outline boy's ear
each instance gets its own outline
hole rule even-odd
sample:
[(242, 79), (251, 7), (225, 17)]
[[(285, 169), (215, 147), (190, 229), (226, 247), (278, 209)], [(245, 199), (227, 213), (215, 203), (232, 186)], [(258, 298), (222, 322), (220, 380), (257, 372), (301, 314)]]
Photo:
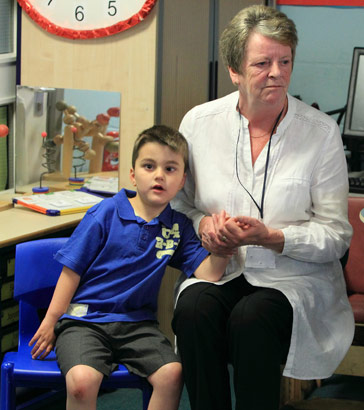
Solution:
[(181, 190), (183, 187), (185, 183), (187, 175), (187, 173), (184, 173), (182, 181), (181, 181), (179, 190)]
[(129, 176), (131, 181), (134, 187), (135, 185), (136, 187), (135, 174), (134, 169), (132, 168), (131, 167)]

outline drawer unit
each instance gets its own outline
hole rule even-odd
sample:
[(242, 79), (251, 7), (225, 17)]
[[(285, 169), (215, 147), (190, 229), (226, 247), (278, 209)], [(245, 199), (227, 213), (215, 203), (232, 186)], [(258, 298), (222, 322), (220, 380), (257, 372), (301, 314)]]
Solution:
[(0, 248), (0, 283), (1, 287), (0, 310), (0, 334), (1, 356), (7, 351), (14, 350), (17, 348), (18, 328), (19, 307), (17, 303), (13, 298), (14, 284), (15, 254), (15, 246)]

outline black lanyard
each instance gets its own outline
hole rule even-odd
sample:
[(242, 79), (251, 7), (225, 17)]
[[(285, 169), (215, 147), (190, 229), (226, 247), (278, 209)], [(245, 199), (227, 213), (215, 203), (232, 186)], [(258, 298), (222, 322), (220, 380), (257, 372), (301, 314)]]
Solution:
[(261, 219), (263, 220), (263, 211), (265, 192), (266, 186), (267, 174), (269, 162), (271, 142), (272, 137), (275, 131), (284, 110), (284, 106), (279, 114), (275, 122), (273, 127), (269, 138), (268, 147), (265, 166), (264, 178), (262, 192), (261, 203), (260, 207), (254, 198), (251, 194), (245, 187), (241, 181), (239, 177), (238, 164), (238, 147), (240, 138), (241, 126), (241, 118), (242, 116), (240, 112), (239, 106), (237, 105), (238, 110), (239, 114), (239, 130), (236, 147), (236, 156), (235, 161), (237, 178), (239, 183), (244, 189), (248, 194), (253, 201), (259, 211)]

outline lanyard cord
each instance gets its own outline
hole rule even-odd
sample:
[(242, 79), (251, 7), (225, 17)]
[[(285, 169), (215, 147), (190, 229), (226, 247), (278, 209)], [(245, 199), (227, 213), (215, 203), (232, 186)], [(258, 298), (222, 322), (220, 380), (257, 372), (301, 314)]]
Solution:
[(266, 184), (270, 153), (271, 141), (272, 137), (282, 115), (284, 110), (284, 106), (279, 114), (275, 122), (270, 135), (268, 145), (264, 175), (264, 178), (262, 192), (261, 204), (260, 207), (250, 192), (246, 188), (241, 181), (239, 176), (238, 163), (238, 147), (240, 138), (241, 126), (241, 118), (242, 116), (240, 112), (239, 106), (237, 105), (240, 117), (239, 130), (236, 146), (236, 156), (235, 160), (236, 172), (237, 178), (239, 183), (244, 189), (248, 194), (256, 206), (259, 211), (261, 219), (263, 219), (263, 211), (265, 192)]

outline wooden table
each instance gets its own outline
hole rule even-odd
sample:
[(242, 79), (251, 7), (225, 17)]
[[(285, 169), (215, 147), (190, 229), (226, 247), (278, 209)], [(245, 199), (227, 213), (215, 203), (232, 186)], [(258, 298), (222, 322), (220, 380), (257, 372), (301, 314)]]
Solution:
[(84, 215), (84, 213), (80, 213), (58, 216), (50, 216), (39, 213), (24, 207), (17, 206), (0, 212), (0, 248), (21, 242), (41, 237), (70, 228), (76, 227)]

